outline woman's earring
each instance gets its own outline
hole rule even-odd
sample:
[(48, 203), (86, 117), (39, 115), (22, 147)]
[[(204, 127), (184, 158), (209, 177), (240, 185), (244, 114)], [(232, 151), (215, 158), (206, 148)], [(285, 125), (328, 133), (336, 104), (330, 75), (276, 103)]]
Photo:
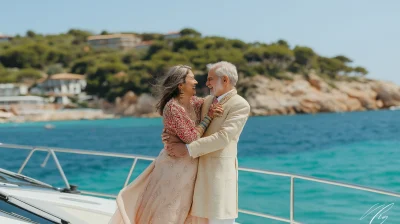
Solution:
[(179, 89), (179, 99), (182, 99), (184, 97), (184, 93), (183, 93), (182, 89)]

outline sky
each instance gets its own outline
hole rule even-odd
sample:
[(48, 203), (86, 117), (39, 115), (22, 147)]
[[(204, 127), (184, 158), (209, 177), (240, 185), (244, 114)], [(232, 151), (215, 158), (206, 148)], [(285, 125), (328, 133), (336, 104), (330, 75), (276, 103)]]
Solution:
[(67, 31), (72, 28), (83, 29), (98, 33), (104, 30), (111, 32), (155, 32), (164, 33), (172, 31), (178, 31), (184, 28), (194, 28), (205, 36), (219, 36), (238, 39), (248, 42), (258, 42), (270, 43), (282, 39), (286, 40), (292, 47), (298, 45), (311, 47), (320, 55), (330, 57), (338, 55), (344, 55), (353, 60), (353, 65), (359, 65), (368, 69), (370, 78), (392, 81), (400, 85), (400, 72), (397, 66), (400, 62), (400, 1), (396, 0), (288, 0), (186, 0), (149, 0), (145, 1), (127, 0), (67, 0), (35, 0), (16, 0), (10, 1), (0, 0), (0, 33), (8, 35), (25, 34), (28, 29), (43, 34), (55, 34)]

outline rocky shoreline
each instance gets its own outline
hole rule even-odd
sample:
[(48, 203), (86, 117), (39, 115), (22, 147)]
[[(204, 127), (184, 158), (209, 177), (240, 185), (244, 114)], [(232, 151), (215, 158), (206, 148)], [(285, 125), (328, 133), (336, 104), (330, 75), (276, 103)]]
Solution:
[[(320, 77), (314, 74), (310, 74), (305, 77), (301, 75), (290, 75), (294, 80), (283, 80), (273, 79), (262, 76), (257, 76), (245, 78), (238, 83), (238, 91), (249, 103), (251, 107), (251, 116), (287, 115), (296, 114), (309, 114), (327, 112), (345, 112), (387, 109), (391, 107), (400, 106), (400, 87), (393, 83), (389, 82), (359, 78), (349, 81), (335, 81), (331, 80), (325, 81)], [(107, 106), (110, 112), (120, 116), (124, 116), (155, 117), (159, 116), (154, 110), (155, 99), (146, 93), (137, 97), (134, 93), (130, 92), (124, 96), (117, 99), (115, 104)]]
[[(319, 76), (312, 73), (306, 76), (298, 75), (291, 75), (292, 80), (281, 80), (270, 78), (263, 76), (255, 76), (242, 79), (238, 84), (238, 91), (249, 103), (251, 107), (251, 116), (289, 115), (298, 114), (309, 114), (327, 112), (344, 112), (374, 110), (387, 109), (393, 107), (400, 107), (400, 86), (390, 82), (360, 78), (344, 81), (324, 80)], [(110, 103), (103, 101), (98, 104), (101, 109), (76, 109), (52, 111), (40, 114), (20, 116), (10, 119), (0, 119), (0, 123), (9, 122), (40, 121), (73, 120), (81, 120), (110, 119), (122, 117), (159, 117), (155, 110), (156, 99), (149, 94), (143, 94), (139, 96), (132, 92), (128, 92), (122, 97), (118, 97), (114, 103)]]
[(300, 76), (294, 76), (293, 80), (287, 81), (265, 78), (267, 77), (257, 76), (245, 79), (240, 84), (240, 90), (244, 92), (244, 96), (248, 101), (251, 107), (251, 114), (254, 116), (277, 115), (318, 113), (323, 112), (336, 112), (359, 111), (386, 109), (391, 107), (400, 105), (400, 87), (390, 82), (362, 79), (354, 81), (330, 81), (329, 84), (321, 78), (315, 74), (311, 74), (306, 77)]
[(106, 119), (110, 119), (117, 118), (117, 116), (110, 114), (106, 114), (103, 110), (99, 109), (70, 109), (66, 110), (43, 111), (42, 113), (25, 115), (15, 116), (10, 116), (5, 119), (0, 119), (0, 123), (7, 123), (11, 122), (16, 123), (30, 122), (53, 121), (81, 120), (89, 120)]

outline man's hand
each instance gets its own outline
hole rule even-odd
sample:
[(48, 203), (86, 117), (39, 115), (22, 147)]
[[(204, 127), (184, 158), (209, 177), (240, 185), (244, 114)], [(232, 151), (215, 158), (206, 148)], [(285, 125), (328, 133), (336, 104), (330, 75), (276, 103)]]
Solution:
[(162, 141), (166, 146), (166, 144), (175, 143), (183, 143), (183, 142), (180, 138), (175, 135), (172, 135), (165, 132), (163, 132), (161, 136), (162, 137)]
[(170, 143), (165, 145), (165, 149), (170, 156), (180, 157), (184, 157), (188, 155), (188, 149), (187, 149), (185, 144), (181, 143)]
[(172, 135), (165, 132), (165, 129), (163, 129), (163, 132), (161, 136), (162, 137), (162, 141), (164, 145), (164, 149), (167, 151), (168, 155), (178, 157), (183, 157), (189, 154), (185, 145), (181, 139), (175, 135)]

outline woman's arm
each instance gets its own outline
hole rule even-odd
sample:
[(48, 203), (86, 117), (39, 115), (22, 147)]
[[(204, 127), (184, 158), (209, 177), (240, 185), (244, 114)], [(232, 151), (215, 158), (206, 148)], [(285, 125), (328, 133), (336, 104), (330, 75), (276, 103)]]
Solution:
[(192, 121), (181, 106), (177, 105), (174, 102), (167, 104), (164, 113), (165, 122), (167, 122), (169, 126), (174, 128), (178, 137), (185, 143), (190, 143), (200, 138), (208, 127), (215, 114), (218, 114), (220, 110), (219, 110), (214, 114), (215, 108), (211, 108), (209, 114), (201, 121), (199, 125), (195, 126)]

